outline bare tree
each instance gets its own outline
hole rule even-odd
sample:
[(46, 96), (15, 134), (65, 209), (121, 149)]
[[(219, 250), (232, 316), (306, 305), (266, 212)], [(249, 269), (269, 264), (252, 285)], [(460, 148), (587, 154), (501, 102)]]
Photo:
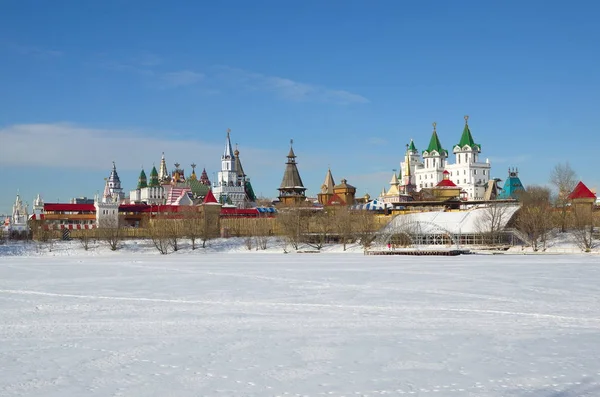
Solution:
[(333, 211), (332, 219), (331, 220), (333, 229), (343, 246), (344, 252), (347, 248), (347, 244), (352, 240), (353, 234), (353, 213), (348, 207), (344, 206), (345, 207), (336, 207)]
[(95, 237), (96, 229), (91, 229), (87, 230), (79, 230), (78, 239), (82, 247), (85, 251), (89, 250), (91, 244), (95, 241)]
[(568, 217), (567, 215), (569, 210), (568, 205), (569, 200), (568, 197), (575, 187), (577, 182), (575, 171), (571, 167), (567, 161), (566, 163), (560, 163), (555, 166), (550, 177), (550, 181), (556, 189), (555, 204), (559, 211), (559, 225), (561, 232), (565, 232), (567, 228)]
[(165, 226), (167, 230), (167, 235), (169, 243), (173, 251), (176, 252), (179, 250), (179, 243), (180, 239), (184, 236), (184, 229), (183, 231), (184, 220), (177, 216), (173, 215), (165, 222)]
[(109, 218), (101, 219), (98, 225), (98, 234), (99, 238), (109, 246), (110, 250), (115, 251), (119, 248), (120, 244), (123, 239), (123, 232), (121, 223), (118, 218)]
[(298, 250), (300, 246), (305, 240), (305, 236), (308, 231), (308, 215), (311, 213), (312, 209), (304, 208), (300, 205), (290, 206), (283, 208), (278, 212), (277, 221), (285, 239), (295, 250)]
[(589, 252), (595, 247), (594, 234), (594, 229), (597, 224), (597, 216), (593, 213), (593, 209), (592, 205), (578, 204), (572, 206), (572, 210), (570, 212), (571, 228), (571, 232), (578, 246), (582, 251)]
[(516, 225), (518, 230), (527, 235), (533, 249), (535, 251), (546, 248), (547, 236), (553, 225), (551, 199), (551, 192), (549, 188), (538, 186), (529, 186), (527, 190), (519, 194), (519, 200), (522, 204), (517, 216), (517, 221)]
[(149, 220), (148, 225), (148, 232), (154, 246), (158, 250), (160, 254), (165, 255), (169, 253), (169, 248), (171, 247), (169, 235), (169, 226), (168, 224), (170, 221), (165, 213), (159, 211), (153, 218)]
[(200, 239), (202, 234), (203, 220), (203, 214), (200, 207), (194, 206), (190, 206), (188, 207), (181, 207), (181, 212), (183, 224), (183, 235), (191, 241), (192, 245), (192, 250), (195, 250), (197, 247), (196, 241)]
[(311, 232), (306, 237), (306, 243), (310, 246), (318, 250), (320, 250), (326, 243), (333, 229), (332, 218), (332, 212), (328, 210), (324, 209), (316, 212), (313, 212), (309, 219), (310, 230)]
[(483, 237), (483, 241), (487, 244), (494, 245), (499, 243), (504, 225), (509, 221), (508, 217), (510, 216), (509, 207), (503, 203), (491, 202), (483, 209), (478, 218), (475, 227)]
[(358, 211), (353, 214), (353, 229), (354, 235), (359, 243), (364, 249), (368, 249), (372, 244), (377, 236), (376, 231), (377, 227), (376, 216), (372, 211), (364, 210), (362, 211)]
[(269, 236), (272, 233), (270, 219), (265, 216), (266, 215), (261, 214), (258, 218), (254, 220), (252, 231), (252, 233), (254, 236), (254, 242), (257, 250), (266, 250), (267, 248)]

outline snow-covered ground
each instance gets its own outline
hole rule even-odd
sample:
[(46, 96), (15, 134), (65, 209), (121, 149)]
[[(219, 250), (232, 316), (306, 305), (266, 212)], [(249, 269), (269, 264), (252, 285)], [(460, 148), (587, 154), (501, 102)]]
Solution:
[(0, 259), (0, 396), (70, 397), (75, 396), (398, 396), (600, 396), (600, 258), (596, 255), (470, 255), (447, 257), (366, 256), (357, 252), (339, 255), (339, 247), (330, 248), (331, 253), (282, 254), (282, 248), (274, 245), (269, 253), (249, 252), (239, 244), (214, 241), (209, 250), (162, 256), (139, 240), (114, 253), (100, 247), (85, 253), (74, 242), (56, 244), (51, 253), (28, 246), (4, 246)]

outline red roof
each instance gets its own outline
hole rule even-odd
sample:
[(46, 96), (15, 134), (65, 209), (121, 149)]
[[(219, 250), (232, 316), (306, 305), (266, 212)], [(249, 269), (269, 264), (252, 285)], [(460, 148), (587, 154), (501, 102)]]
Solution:
[(443, 179), (435, 186), (438, 187), (458, 187), (456, 184), (449, 179)]
[(232, 207), (222, 207), (220, 213), (223, 216), (240, 216), (244, 217), (253, 216), (258, 216), (259, 214), (258, 210), (255, 208), (247, 209), (243, 209)]
[(447, 175), (451, 174), (446, 170), (445, 171), (444, 169), (443, 174)]
[(208, 204), (213, 203), (218, 204), (218, 202), (215, 197), (211, 190), (209, 190), (204, 199), (203, 204)]
[(586, 198), (591, 199), (596, 199), (596, 195), (584, 184), (580, 181), (573, 190), (568, 197), (569, 200), (578, 199), (582, 199)]
[(345, 201), (340, 197), (336, 194), (334, 194), (328, 201), (326, 204), (329, 205), (346, 205)]
[(82, 204), (60, 203), (44, 203), (44, 212), (51, 212), (55, 211), (62, 212), (95, 212), (95, 208), (94, 204)]
[(144, 204), (121, 204), (119, 207), (119, 211), (122, 212), (132, 212), (137, 213), (142, 212), (146, 212), (150, 211), (151, 207), (150, 205)]

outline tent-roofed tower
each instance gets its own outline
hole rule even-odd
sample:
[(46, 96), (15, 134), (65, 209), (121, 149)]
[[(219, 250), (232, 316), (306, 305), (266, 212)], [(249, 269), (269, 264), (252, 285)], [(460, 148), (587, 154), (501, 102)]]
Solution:
[(481, 146), (475, 142), (472, 135), (468, 123), (469, 115), (464, 116), (465, 122), (464, 128), (460, 139), (459, 143), (454, 146), (453, 151), (457, 156), (458, 161), (458, 156), (463, 155), (462, 161), (467, 162), (476, 163), (478, 160), (478, 155), (481, 151)]
[(282, 204), (287, 205), (293, 205), (305, 201), (306, 198), (305, 193), (306, 189), (304, 186), (297, 167), (296, 156), (293, 150), (293, 139), (290, 142), (290, 149), (287, 158), (286, 166), (281, 184), (279, 189), (279, 199)]
[(151, 187), (157, 187), (160, 185), (158, 172), (155, 166), (153, 166), (153, 167), (150, 174), (150, 178), (148, 186)]
[(139, 176), (138, 181), (137, 189), (140, 189), (145, 188), (148, 186), (147, 181), (147, 177), (144, 170), (142, 169)]
[(323, 185), (321, 187), (320, 191), (317, 196), (319, 203), (325, 206), (334, 195), (334, 189), (335, 183), (330, 169), (328, 169)]
[(418, 164), (418, 159), (412, 153), (414, 152), (409, 145), (408, 153), (411, 157), (411, 161), (413, 168), (414, 184), (417, 185), (419, 190), (423, 188), (434, 188), (443, 178), (443, 172), (446, 167), (446, 163), (448, 155), (448, 151), (443, 148), (437, 133), (437, 123), (433, 121), (433, 131), (427, 149), (422, 152), (422, 163)]
[(518, 199), (518, 193), (526, 191), (518, 175), (518, 169), (514, 168), (509, 168), (508, 173), (508, 178), (506, 179), (501, 192), (497, 196), (498, 199)]
[[(234, 152), (230, 138), (230, 129), (227, 130), (224, 152), (221, 157), (221, 169), (218, 173), (218, 180), (214, 181), (213, 193), (220, 203), (234, 205), (239, 208), (244, 208), (253, 205), (256, 199), (249, 183), (249, 180), (243, 170), (237, 147)], [(207, 176), (203, 174), (201, 178), (204, 183), (208, 181)]]
[(163, 151), (161, 158), (161, 160), (158, 173), (158, 178), (160, 183), (170, 182), (170, 178), (169, 173), (167, 169), (165, 156)]
[(123, 200), (125, 196), (122, 188), (120, 179), (118, 175), (115, 162), (113, 160), (113, 166), (110, 174), (107, 180), (106, 187), (107, 185), (110, 195), (114, 200), (119, 201)]

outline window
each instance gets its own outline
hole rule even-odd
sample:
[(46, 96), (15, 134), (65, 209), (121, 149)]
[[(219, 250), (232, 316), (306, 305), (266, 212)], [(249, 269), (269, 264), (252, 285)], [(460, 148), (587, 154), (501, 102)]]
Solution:
[(463, 170), (463, 175), (466, 175), (466, 170)]
[(476, 175), (477, 175), (477, 170), (475, 170), (477, 169), (473, 170), (473, 174)]
[(483, 170), (483, 175), (486, 175), (486, 170)]
[(464, 181), (465, 185), (467, 182), (465, 178)]

